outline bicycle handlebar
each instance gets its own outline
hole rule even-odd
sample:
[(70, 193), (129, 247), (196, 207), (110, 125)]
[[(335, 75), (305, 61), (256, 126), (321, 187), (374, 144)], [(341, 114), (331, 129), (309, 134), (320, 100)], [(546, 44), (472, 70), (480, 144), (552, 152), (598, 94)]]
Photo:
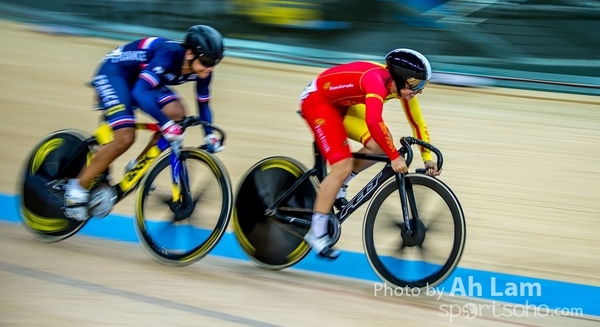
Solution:
[(209, 127), (215, 130), (221, 135), (220, 142), (222, 144), (226, 144), (224, 143), (226, 136), (226, 135), (224, 131), (216, 126), (213, 125), (203, 120), (198, 116), (186, 116), (183, 121), (179, 122), (185, 132), (185, 130), (188, 126), (189, 127), (201, 125), (207, 127)]
[[(400, 154), (407, 154), (406, 162), (408, 167), (412, 161), (413, 157), (413, 151), (411, 146), (416, 144), (425, 148), (429, 150), (435, 154), (437, 162), (438, 170), (441, 170), (443, 163), (443, 156), (440, 150), (434, 146), (428, 143), (410, 136), (401, 137), (400, 141), (401, 145)], [(416, 169), (416, 173), (423, 173), (427, 171), (423, 168)]]

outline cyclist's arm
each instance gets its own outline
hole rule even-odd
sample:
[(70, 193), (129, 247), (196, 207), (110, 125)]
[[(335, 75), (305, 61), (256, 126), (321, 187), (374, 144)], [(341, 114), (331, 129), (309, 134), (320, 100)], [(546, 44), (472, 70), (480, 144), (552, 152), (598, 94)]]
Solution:
[[(413, 136), (423, 141), (428, 143), (430, 142), (430, 138), (426, 122), (422, 114), (417, 97), (415, 96), (409, 101), (402, 99), (400, 101), (404, 110), (407, 119), (413, 131)], [(424, 162), (432, 160), (432, 156), (430, 150), (420, 146), (419, 148), (422, 158)]]
[(161, 107), (154, 97), (155, 96), (149, 96), (154, 88), (161, 84), (156, 76), (150, 71), (145, 70), (141, 72), (139, 77), (135, 84), (132, 92), (132, 96), (135, 100), (140, 108), (156, 120), (162, 126), (167, 123), (170, 119), (161, 111)]
[[(210, 96), (210, 92), (209, 88), (212, 77), (212, 72), (209, 76), (204, 79), (198, 79), (196, 85), (196, 96), (198, 107), (198, 112), (201, 119), (209, 123), (213, 123), (212, 111), (209, 105)], [(205, 135), (209, 135), (214, 131), (211, 127), (204, 126)]]
[(392, 161), (400, 156), (394, 144), (391, 136), (382, 116), (384, 100), (381, 95), (374, 93), (367, 93), (365, 100), (366, 109), (365, 110), (365, 120), (371, 136)]
[(136, 101), (140, 108), (158, 121), (158, 123), (162, 126), (171, 120), (161, 111), (161, 106), (156, 100), (154, 96), (150, 96), (152, 91), (163, 84), (162, 79), (165, 72), (171, 64), (172, 58), (177, 54), (170, 51), (161, 51), (156, 54), (154, 59), (150, 61), (140, 73), (132, 91), (132, 96)]

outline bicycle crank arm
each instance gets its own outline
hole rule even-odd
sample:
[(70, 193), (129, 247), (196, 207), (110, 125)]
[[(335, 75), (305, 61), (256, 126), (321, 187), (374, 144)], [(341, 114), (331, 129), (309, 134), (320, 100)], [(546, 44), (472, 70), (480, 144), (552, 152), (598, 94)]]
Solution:
[(305, 219), (288, 216), (279, 214), (275, 214), (274, 217), (278, 220), (282, 222), (299, 226), (308, 227), (312, 226), (310, 221)]

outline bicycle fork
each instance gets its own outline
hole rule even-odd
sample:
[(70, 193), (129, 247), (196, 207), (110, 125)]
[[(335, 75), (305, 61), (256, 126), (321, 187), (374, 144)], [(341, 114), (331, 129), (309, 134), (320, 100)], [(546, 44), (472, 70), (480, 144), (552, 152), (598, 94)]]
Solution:
[(171, 143), (172, 152), (170, 159), (171, 160), (172, 184), (172, 201), (169, 205), (175, 214), (175, 220), (179, 221), (189, 217), (194, 210), (195, 206), (191, 193), (187, 168), (181, 154), (181, 141), (175, 141)]
[[(396, 174), (395, 176), (398, 187), (399, 195), (402, 209), (403, 223), (400, 227), (401, 229), (401, 234), (403, 241), (403, 246), (421, 246), (424, 240), (426, 228), (419, 216), (413, 191), (412, 184), (405, 176), (405, 174)], [(409, 213), (409, 207), (410, 209), (410, 216)]]

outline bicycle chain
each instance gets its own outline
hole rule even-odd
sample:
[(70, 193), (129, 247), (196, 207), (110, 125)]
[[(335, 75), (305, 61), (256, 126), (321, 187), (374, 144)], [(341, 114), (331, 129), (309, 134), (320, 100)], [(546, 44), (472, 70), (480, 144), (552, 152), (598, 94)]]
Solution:
[(312, 213), (312, 209), (305, 208), (289, 207), (279, 207), (279, 210), (294, 212), (311, 213)]
[(288, 227), (287, 224), (284, 224), (272, 216), (268, 218), (271, 219), (276, 225), (280, 227), (284, 230), (291, 234), (291, 235), (296, 237), (301, 240), (304, 240), (304, 235), (302, 235), (296, 231)]

